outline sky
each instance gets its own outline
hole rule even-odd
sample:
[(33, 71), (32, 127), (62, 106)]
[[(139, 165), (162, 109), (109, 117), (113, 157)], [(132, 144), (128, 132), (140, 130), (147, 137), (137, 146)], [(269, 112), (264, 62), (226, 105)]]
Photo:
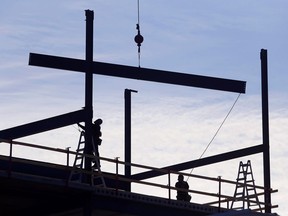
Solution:
[[(103, 143), (100, 147), (100, 155), (110, 158), (120, 157), (124, 161), (124, 89), (134, 89), (139, 93), (132, 93), (132, 162), (157, 167), (161, 167), (197, 159), (205, 152), (204, 157), (252, 146), (262, 144), (260, 50), (268, 49), (270, 140), (271, 166), (271, 187), (280, 191), (272, 195), (272, 203), (280, 207), (272, 210), (283, 216), (288, 210), (285, 200), (288, 188), (286, 172), (288, 151), (286, 145), (288, 125), (288, 88), (287, 61), (288, 15), (286, 11), (288, 2), (284, 0), (243, 0), (239, 1), (219, 0), (169, 0), (140, 0), (140, 29), (144, 39), (141, 49), (140, 67), (247, 81), (246, 94), (239, 95), (234, 93), (197, 88), (178, 86), (94, 75), (93, 104), (95, 119), (101, 117), (104, 122), (102, 126)], [(136, 34), (137, 15), (137, 0), (117, 0), (89, 0), (38, 1), (2, 0), (0, 11), (0, 90), (1, 112), (0, 130), (78, 110), (84, 106), (84, 74), (80, 73), (28, 66), (29, 52), (85, 59), (85, 9), (94, 10), (94, 60), (103, 62), (134, 66), (138, 66), (137, 46), (133, 39)], [(233, 180), (237, 178), (239, 162), (251, 161), (255, 181), (257, 185), (263, 185), (263, 165), (262, 154), (249, 156), (186, 171), (190, 173)], [(76, 124), (64, 128), (18, 139), (20, 141), (64, 149), (68, 147), (75, 151), (79, 137), (79, 130)], [(66, 161), (64, 156), (43, 152), (34, 152), (30, 149), (18, 147), (13, 152), (14, 156), (57, 162)], [(167, 197), (167, 191), (159, 191), (133, 186), (133, 191)], [(189, 177), (188, 182), (191, 189), (206, 189), (208, 184)], [(204, 203), (205, 198), (192, 193), (192, 202)], [(215, 138), (211, 140), (236, 100), (235, 105)], [(156, 182), (168, 182), (166, 177), (152, 179)], [(7, 154), (8, 148), (1, 144), (1, 154)], [(109, 164), (102, 166), (104, 171), (114, 170)], [(234, 192), (233, 188), (226, 191), (232, 196)], [(217, 194), (217, 186), (211, 189)], [(171, 180), (176, 181), (177, 176), (173, 176)]]

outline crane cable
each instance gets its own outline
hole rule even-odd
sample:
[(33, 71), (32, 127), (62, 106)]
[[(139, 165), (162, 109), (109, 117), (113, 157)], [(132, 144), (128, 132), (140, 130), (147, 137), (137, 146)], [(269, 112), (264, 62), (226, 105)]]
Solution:
[(140, 24), (140, 11), (139, 0), (137, 0), (137, 4), (138, 18), (138, 24)]
[[(241, 94), (240, 92), (238, 96), (239, 97), (237, 97), (229, 111), (220, 125), (216, 131), (216, 132), (206, 147), (203, 152), (200, 156), (199, 159), (201, 159), (208, 149), (214, 140), (220, 130), (224, 124), (228, 117), (232, 111), (238, 100)], [(191, 175), (194, 169), (193, 167), (190, 172)], [(187, 182), (188, 180), (190, 176), (188, 176), (187, 178)]]
[(140, 50), (141, 44), (144, 40), (144, 39), (140, 32), (140, 11), (139, 0), (137, 0), (137, 4), (138, 16), (138, 23), (136, 25), (137, 34), (134, 38), (134, 40), (137, 44), (138, 48), (138, 65), (140, 69)]

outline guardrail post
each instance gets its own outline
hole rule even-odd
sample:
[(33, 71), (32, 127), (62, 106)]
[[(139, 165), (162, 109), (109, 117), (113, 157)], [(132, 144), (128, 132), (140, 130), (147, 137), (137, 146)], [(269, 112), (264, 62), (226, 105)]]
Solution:
[(117, 157), (115, 158), (116, 162), (116, 193), (118, 193), (118, 180), (119, 166), (119, 157)]
[(169, 189), (168, 187), (169, 193), (168, 191), (169, 199), (170, 201), (171, 199), (171, 174), (169, 169), (168, 172), (168, 185)]
[(70, 160), (69, 156), (70, 148), (72, 147), (68, 147), (66, 148), (67, 152), (67, 167), (69, 167), (69, 160)]
[(218, 202), (219, 200), (218, 207), (218, 212), (220, 212), (221, 208), (221, 176), (218, 176), (219, 184), (218, 199), (219, 197)]
[(10, 140), (10, 144), (9, 155), (10, 159), (12, 156), (12, 143), (13, 145), (12, 140)]
[(10, 140), (10, 144), (9, 155), (9, 161), (8, 176), (10, 177), (11, 176), (12, 166), (12, 148), (13, 144), (12, 140)]

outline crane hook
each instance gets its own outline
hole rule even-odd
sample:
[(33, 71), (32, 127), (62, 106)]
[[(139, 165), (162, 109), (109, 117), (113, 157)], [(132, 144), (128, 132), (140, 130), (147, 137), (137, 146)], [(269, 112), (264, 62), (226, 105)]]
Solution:
[(134, 37), (134, 40), (137, 44), (138, 48), (138, 52), (140, 52), (140, 48), (141, 44), (144, 40), (144, 38), (140, 33), (140, 28), (139, 24), (136, 24), (136, 29), (138, 30), (138, 34)]

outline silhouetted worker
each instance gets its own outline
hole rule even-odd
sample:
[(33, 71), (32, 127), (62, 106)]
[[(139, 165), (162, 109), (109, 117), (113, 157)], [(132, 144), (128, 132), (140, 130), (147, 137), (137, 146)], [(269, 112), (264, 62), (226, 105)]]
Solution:
[[(184, 177), (181, 173), (178, 177), (178, 182), (176, 182), (175, 187), (180, 189), (184, 189), (188, 190), (189, 188), (188, 182), (184, 181)], [(188, 201), (188, 203), (191, 199), (191, 197), (188, 193), (188, 191), (185, 191), (177, 190), (177, 197), (176, 195), (177, 200)]]
[[(93, 151), (95, 156), (97, 156), (97, 158), (99, 166), (100, 168), (100, 164), (99, 155), (98, 146), (101, 145), (102, 141), (102, 139), (100, 138), (102, 135), (101, 128), (101, 124), (103, 123), (102, 119), (98, 119), (94, 121), (94, 124), (92, 124), (92, 137)], [(77, 123), (79, 127), (85, 130), (85, 127), (78, 123)], [(94, 163), (93, 167), (96, 168), (97, 168), (97, 164)]]
[[(95, 150), (95, 154), (98, 158), (98, 162), (100, 168), (100, 164), (99, 155), (98, 146), (101, 145), (102, 141), (102, 139), (100, 138), (102, 135), (101, 128), (101, 124), (103, 123), (102, 119), (99, 119), (95, 120), (93, 125), (92, 126), (92, 134), (93, 142)], [(94, 163), (93, 167), (97, 166)]]

